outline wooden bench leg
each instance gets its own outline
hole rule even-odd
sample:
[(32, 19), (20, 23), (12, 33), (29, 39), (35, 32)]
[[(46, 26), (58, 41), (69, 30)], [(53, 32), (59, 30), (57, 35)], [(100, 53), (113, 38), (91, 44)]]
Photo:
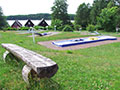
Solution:
[(9, 51), (7, 51), (3, 54), (3, 59), (5, 63), (6, 58), (9, 53)]
[[(26, 65), (25, 65), (22, 70), (22, 76), (24, 80), (27, 84), (30, 84), (30, 80), (36, 80), (38, 79), (38, 76), (32, 68)], [(32, 82), (33, 82), (34, 81), (32, 81)]]
[(32, 69), (28, 66), (26, 64), (23, 68), (22, 73), (23, 78), (26, 83), (29, 84), (29, 76), (31, 72)]

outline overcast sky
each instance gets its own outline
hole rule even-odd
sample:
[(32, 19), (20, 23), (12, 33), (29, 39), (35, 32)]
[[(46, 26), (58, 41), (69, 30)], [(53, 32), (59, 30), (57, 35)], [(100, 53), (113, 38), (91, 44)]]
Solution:
[[(0, 5), (2, 8), (4, 15), (16, 15), (29, 14), (44, 13), (51, 13), (51, 7), (53, 6), (53, 2), (56, 0), (0, 0)], [(68, 9), (68, 13), (71, 14), (75, 14), (76, 11), (79, 5), (84, 2), (87, 3), (88, 3), (92, 4), (93, 0), (67, 0), (68, 6), (69, 4)]]

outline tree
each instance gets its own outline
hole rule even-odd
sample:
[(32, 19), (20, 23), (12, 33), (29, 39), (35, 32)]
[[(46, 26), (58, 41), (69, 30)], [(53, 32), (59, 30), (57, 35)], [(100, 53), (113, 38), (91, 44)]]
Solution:
[(67, 11), (68, 4), (67, 3), (66, 4), (67, 0), (55, 0), (54, 5), (52, 8), (52, 24), (54, 20), (55, 22), (56, 19), (61, 20), (63, 25), (70, 24), (70, 19), (68, 14)]
[(83, 27), (86, 27), (88, 24), (90, 20), (89, 19), (90, 9), (90, 5), (88, 4), (82, 3), (84, 4), (80, 4), (80, 7), (79, 5), (78, 9), (76, 13), (75, 20), (75, 24), (80, 25)]
[(7, 27), (7, 24), (5, 16), (3, 14), (1, 6), (0, 9), (0, 29), (3, 29), (6, 25)]
[(107, 4), (111, 1), (109, 0), (94, 0), (93, 5), (91, 9), (91, 10), (90, 14), (91, 24), (95, 24), (94, 25), (97, 23), (97, 16), (99, 16), (101, 12), (101, 10), (107, 7)]
[(58, 30), (62, 29), (62, 21), (58, 19), (55, 19), (52, 24), (53, 27), (54, 25), (54, 29)]
[(115, 31), (116, 26), (117, 22), (116, 23), (117, 19), (116, 21), (117, 17), (117, 12), (118, 8), (115, 6), (116, 7), (108, 8), (104, 8), (100, 14), (101, 15), (97, 18), (98, 24), (99, 25), (103, 28), (104, 28), (105, 31)]

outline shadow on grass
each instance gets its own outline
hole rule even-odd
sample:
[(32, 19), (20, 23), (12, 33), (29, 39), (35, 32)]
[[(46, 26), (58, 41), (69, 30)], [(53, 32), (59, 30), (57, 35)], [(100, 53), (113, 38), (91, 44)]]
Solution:
[(9, 53), (6, 58), (5, 61), (5, 62), (11, 66), (16, 67), (18, 67), (22, 69), (25, 63), (21, 60), (15, 57), (13, 54)]
[(29, 86), (28, 85), (27, 90), (64, 90), (62, 86), (60, 86), (57, 82), (53, 80), (48, 78), (45, 78), (38, 81), (35, 81), (31, 82)]

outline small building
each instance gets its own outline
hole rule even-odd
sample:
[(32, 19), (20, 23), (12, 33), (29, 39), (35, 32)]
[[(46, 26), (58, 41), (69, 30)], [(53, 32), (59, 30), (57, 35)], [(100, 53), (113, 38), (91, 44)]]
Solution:
[(30, 19), (26, 22), (25, 27), (33, 27), (35, 25), (33, 23)]
[(10, 26), (13, 28), (18, 28), (22, 27), (22, 25), (18, 20), (14, 20), (16, 21)]
[(42, 26), (43, 27), (49, 26), (45, 20), (46, 19), (42, 19), (40, 23), (39, 22), (38, 26)]

